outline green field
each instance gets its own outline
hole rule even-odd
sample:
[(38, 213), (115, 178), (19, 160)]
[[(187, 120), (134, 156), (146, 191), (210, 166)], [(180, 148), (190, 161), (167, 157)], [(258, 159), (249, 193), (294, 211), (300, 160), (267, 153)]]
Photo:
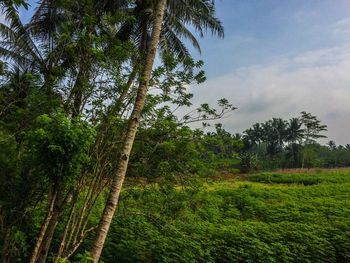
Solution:
[(318, 170), (300, 173), (262, 173), (203, 183), (198, 183), (194, 186), (184, 188), (165, 186), (151, 186), (130, 188), (125, 192), (104, 251), (103, 261), (109, 262), (180, 262), (350, 262), (350, 170)]

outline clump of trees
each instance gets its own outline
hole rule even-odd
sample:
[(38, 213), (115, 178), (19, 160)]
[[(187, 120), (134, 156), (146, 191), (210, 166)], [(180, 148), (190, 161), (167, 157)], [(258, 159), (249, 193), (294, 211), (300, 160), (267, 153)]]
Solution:
[(242, 139), (245, 145), (243, 150), (240, 154), (242, 170), (247, 171), (263, 169), (268, 170), (270, 169), (283, 168), (340, 167), (350, 166), (348, 145), (344, 146), (336, 146), (334, 141), (330, 141), (327, 145), (320, 145), (317, 140), (320, 138), (326, 138), (323, 132), (327, 131), (327, 126), (321, 123), (316, 116), (303, 111), (299, 117), (292, 118), (288, 121), (281, 118), (274, 118), (263, 123), (256, 123), (250, 128), (244, 131)]

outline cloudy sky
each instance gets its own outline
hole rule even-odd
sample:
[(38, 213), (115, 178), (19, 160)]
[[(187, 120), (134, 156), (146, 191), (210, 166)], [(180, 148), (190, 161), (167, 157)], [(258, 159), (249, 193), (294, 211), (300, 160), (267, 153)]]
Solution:
[(239, 108), (223, 121), (225, 128), (233, 132), (239, 132), (247, 128), (256, 122), (261, 122), (273, 117), (281, 117), (288, 118), (299, 115), (300, 111), (306, 111), (318, 116), (323, 123), (327, 124), (329, 130), (326, 135), (340, 144), (350, 143), (350, 0), (295, 0), (291, 1), (269, 0), (218, 0), (217, 5), (217, 12), (225, 27), (225, 37), (222, 41), (214, 38), (204, 39), (202, 46), (203, 52), (202, 57), (206, 63), (206, 69), (208, 80), (205, 84), (191, 88), (195, 95), (195, 103), (206, 101), (213, 103), (219, 98), (224, 97), (228, 99)]
[[(298, 116), (301, 111), (306, 111), (318, 116), (321, 121), (328, 125), (328, 137), (340, 144), (350, 143), (350, 0), (292, 0), (288, 1), (272, 0), (216, 0), (217, 15), (223, 22), (225, 29), (225, 39), (218, 39), (209, 37), (202, 40), (202, 54), (200, 58), (204, 60), (208, 81), (200, 86), (191, 87), (191, 91), (195, 94), (194, 105), (206, 102), (213, 104), (223, 96), (239, 108), (223, 121), (225, 128), (233, 132), (240, 132), (257, 122), (262, 122), (273, 117), (279, 117), (288, 118)], [(32, 11), (27, 12), (20, 11), (22, 18), (26, 21)], [(35, 1), (30, 1), (33, 9)]]

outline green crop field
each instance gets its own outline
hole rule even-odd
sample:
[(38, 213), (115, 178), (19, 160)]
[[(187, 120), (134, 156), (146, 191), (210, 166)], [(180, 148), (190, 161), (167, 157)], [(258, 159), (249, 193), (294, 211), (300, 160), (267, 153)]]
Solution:
[(192, 187), (181, 188), (150, 186), (143, 188), (130, 188), (125, 192), (104, 251), (103, 260), (107, 262), (177, 262), (350, 262), (350, 170), (319, 170), (301, 173), (262, 173), (249, 175), (242, 178), (236, 178), (206, 183)]

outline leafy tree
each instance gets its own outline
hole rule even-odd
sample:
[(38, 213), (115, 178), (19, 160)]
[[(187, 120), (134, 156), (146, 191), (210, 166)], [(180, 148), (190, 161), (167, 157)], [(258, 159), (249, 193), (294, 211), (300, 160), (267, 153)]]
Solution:
[(40, 178), (40, 182), (48, 188), (48, 196), (47, 213), (41, 226), (40, 232), (35, 244), (31, 258), (31, 262), (45, 262), (55, 230), (58, 223), (58, 219), (63, 212), (63, 208), (72, 197), (72, 189), (78, 187), (77, 182), (84, 165), (88, 163), (88, 150), (93, 140), (93, 129), (86, 123), (79, 120), (70, 120), (62, 113), (59, 112), (51, 116), (47, 115), (42, 115), (38, 117), (37, 126), (33, 131), (29, 131), (27, 137), (29, 149), (28, 156), (35, 172), (35, 176)]
[(305, 144), (309, 144), (315, 142), (316, 139), (322, 138), (326, 138), (326, 136), (320, 133), (324, 131), (327, 131), (327, 125), (323, 125), (320, 120), (318, 120), (316, 116), (314, 116), (310, 113), (306, 113), (304, 110), (301, 114), (300, 120), (305, 127), (304, 134), (305, 140)]
[[(318, 120), (316, 116), (314, 116), (310, 113), (305, 113), (307, 112), (303, 111), (300, 118), (305, 128), (304, 139), (304, 145), (306, 146), (316, 142), (315, 140), (321, 138), (326, 138), (326, 136), (320, 133), (324, 131), (327, 131), (327, 125), (325, 125), (321, 124), (320, 120)], [(306, 150), (303, 154), (302, 167), (303, 168), (305, 164), (305, 158), (309, 158), (306, 154), (313, 152), (307, 151)]]

